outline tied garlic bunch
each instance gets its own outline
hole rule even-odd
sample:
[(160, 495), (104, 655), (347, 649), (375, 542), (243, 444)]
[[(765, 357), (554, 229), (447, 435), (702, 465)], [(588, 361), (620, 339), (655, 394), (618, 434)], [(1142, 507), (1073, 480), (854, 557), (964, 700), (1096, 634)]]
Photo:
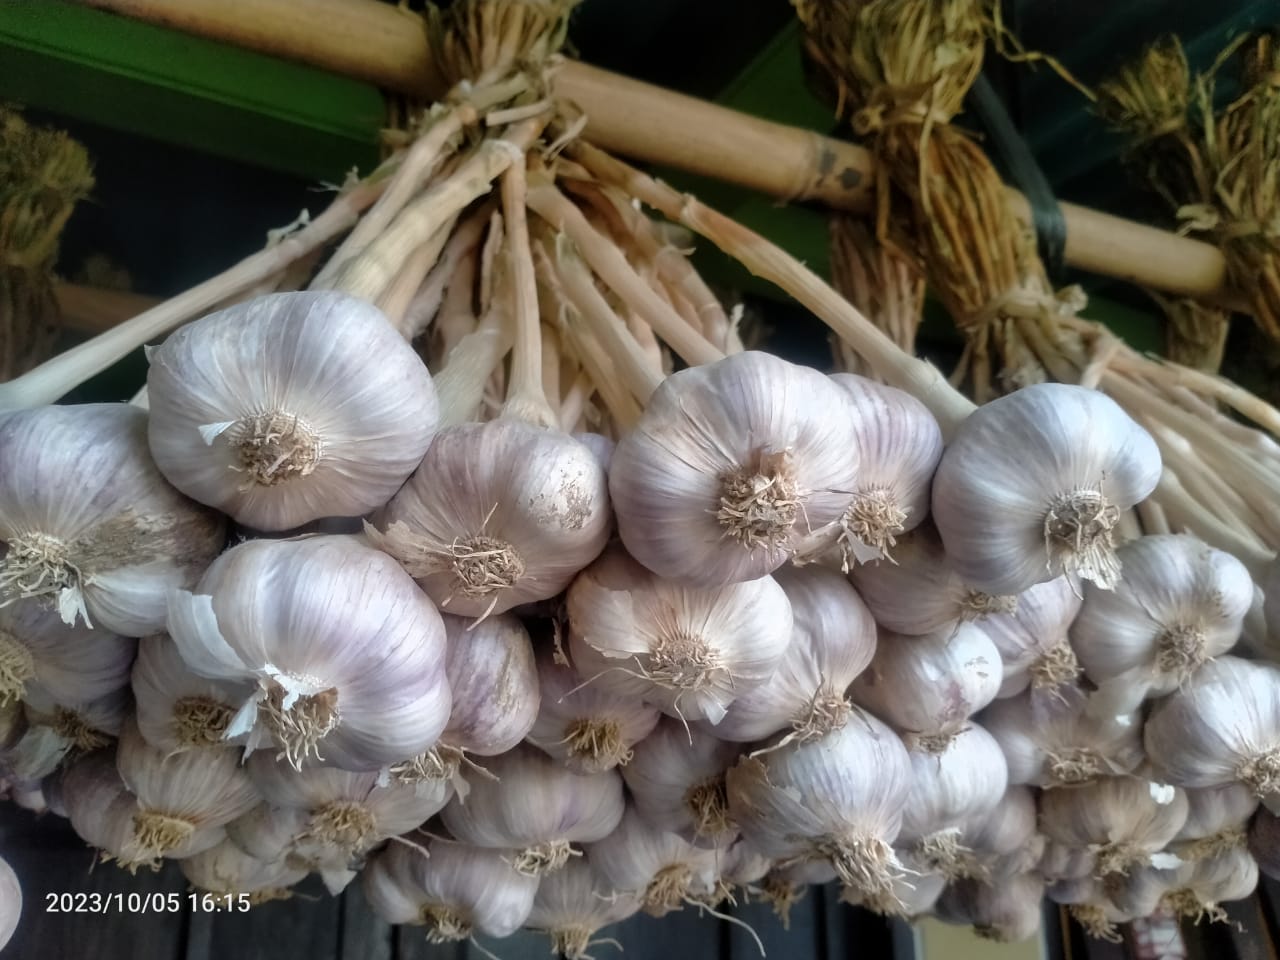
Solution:
[(851, 504), (858, 467), (857, 412), (848, 393), (818, 372), (760, 352), (748, 351), (670, 375), (654, 391), (637, 426), (620, 439), (610, 465), (609, 482), (621, 539), (631, 555), (659, 576), (709, 588), (754, 579), (770, 574), (790, 558), (804, 536), (841, 519)]
[(188, 499), (168, 484), (147, 451), (147, 414), (135, 407), (120, 404), (38, 407), (0, 416), (0, 568), (0, 606), (22, 598), (36, 598), (55, 607), (68, 625), (80, 618), (88, 625), (125, 636), (142, 636), (164, 629), (166, 592), (191, 586), (222, 547), (226, 533), (221, 518)]
[(704, 719), (717, 724), (735, 698), (746, 696), (771, 680), (790, 643), (794, 619), (785, 592), (771, 576), (718, 587), (696, 587), (656, 576), (619, 549), (613, 547), (577, 577), (567, 595), (572, 658), (579, 673), (590, 683), (598, 683), (622, 697), (646, 701), (685, 721)]
[(286, 531), (320, 518), (361, 516), (385, 503), (421, 461), (436, 428), (437, 401), (431, 378), (415, 352), (377, 308), (353, 296), (327, 291), (267, 295), (210, 315), (178, 330), (150, 354), (148, 382), (150, 448), (156, 464), (177, 489), (257, 530)]
[(942, 457), (933, 484), (932, 515), (953, 566), (964, 582), (993, 595), (1017, 595), (1033, 585), (1067, 573), (1110, 590), (1121, 573), (1114, 546), (1115, 529), (1123, 512), (1153, 493), (1161, 474), (1162, 460), (1155, 440), (1114, 401), (1099, 391), (1072, 385), (1041, 382), (982, 405), (963, 421)]
[(252, 690), (224, 731), (226, 739), (248, 734), (246, 750), (274, 744), (296, 768), (313, 755), (343, 769), (371, 772), (434, 747), (449, 718), (451, 700), (445, 674), (445, 629), (437, 610), (393, 560), (350, 536), (314, 536), (282, 541), (249, 541), (227, 551), (211, 566), (194, 593), (176, 590), (170, 597), (169, 631), (191, 671), (213, 680), (250, 685)]

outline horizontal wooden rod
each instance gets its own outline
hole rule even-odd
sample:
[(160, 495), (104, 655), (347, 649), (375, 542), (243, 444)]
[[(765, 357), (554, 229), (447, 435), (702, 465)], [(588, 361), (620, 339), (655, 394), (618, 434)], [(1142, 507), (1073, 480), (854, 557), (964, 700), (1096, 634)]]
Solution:
[[(872, 154), (858, 145), (765, 120), (574, 61), (565, 61), (554, 74), (555, 94), (576, 105), (587, 115), (586, 137), (595, 145), (620, 155), (726, 181), (786, 200), (808, 200), (859, 213), (868, 209), (874, 166)], [(421, 18), (397, 5), (368, 0), (76, 0), (85, 5), (359, 79), (395, 92), (431, 99), (444, 93), (445, 82), (433, 65)], [(1159, 290), (1239, 306), (1241, 299), (1229, 290), (1225, 260), (1215, 246), (1080, 206), (1062, 204), (1067, 226), (1065, 260), (1074, 267)], [(1010, 190), (1021, 216), (1029, 215), (1026, 199)]]

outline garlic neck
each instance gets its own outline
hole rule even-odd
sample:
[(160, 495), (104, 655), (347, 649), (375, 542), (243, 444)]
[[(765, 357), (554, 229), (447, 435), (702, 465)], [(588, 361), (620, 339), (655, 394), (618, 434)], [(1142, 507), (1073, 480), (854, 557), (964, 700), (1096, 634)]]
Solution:
[(277, 411), (243, 418), (234, 422), (225, 432), (225, 437), (237, 457), (236, 468), (244, 474), (246, 485), (271, 486), (313, 473), (325, 453), (323, 441), (309, 423), (296, 416)]
[(1044, 539), (1050, 570), (1079, 575), (1105, 589), (1112, 588), (1120, 575), (1120, 564), (1115, 554), (1113, 532), (1120, 519), (1120, 510), (1106, 498), (1100, 486), (1096, 489), (1079, 488), (1057, 496), (1050, 502), (1043, 524)]
[(569, 756), (578, 762), (586, 772), (600, 772), (618, 766), (625, 766), (632, 758), (634, 751), (628, 747), (622, 737), (620, 724), (616, 720), (603, 718), (581, 717), (570, 722), (567, 727), (565, 742)]
[(0, 630), (0, 706), (6, 706), (11, 702), (21, 700), (25, 692), (26, 683), (35, 677), (35, 666), (33, 657), (27, 647), (6, 631)]
[(181, 698), (173, 704), (173, 725), (179, 744), (184, 747), (198, 747), (213, 746), (221, 743), (234, 713), (230, 706), (207, 696), (201, 695)]
[(795, 524), (800, 515), (802, 499), (788, 452), (772, 452), (759, 449), (743, 466), (720, 477), (720, 494), (717, 518), (726, 535), (748, 548), (776, 548), (788, 542)]
[[(259, 708), (265, 719), (266, 726), (292, 766), (299, 770), (303, 761), (310, 755), (320, 759), (318, 743), (340, 724), (338, 689), (332, 687), (310, 694), (289, 694), (277, 679), (265, 680), (266, 694)], [(302, 685), (318, 686), (318, 682), (307, 678), (289, 678)]]

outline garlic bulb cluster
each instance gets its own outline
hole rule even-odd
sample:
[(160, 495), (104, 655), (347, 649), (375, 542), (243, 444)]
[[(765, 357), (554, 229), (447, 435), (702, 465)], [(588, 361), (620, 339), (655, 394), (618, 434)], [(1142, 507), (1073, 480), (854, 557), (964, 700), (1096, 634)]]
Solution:
[(762, 740), (785, 729), (801, 740), (817, 738), (848, 721), (852, 707), (847, 695), (849, 686), (870, 663), (876, 646), (876, 625), (866, 606), (844, 578), (833, 571), (818, 567), (783, 567), (773, 575), (788, 599), (794, 617), (790, 643), (770, 682), (734, 700), (714, 729), (714, 736), (726, 740), (744, 742)]
[(456, 425), (439, 431), (415, 473), (365, 529), (372, 542), (396, 558), (443, 611), (469, 617), (505, 612), (518, 605), (555, 596), (605, 548), (611, 528), (606, 474), (589, 448), (572, 437), (507, 417), (485, 423)]
[(668, 376), (653, 393), (638, 424), (619, 441), (610, 465), (609, 482), (620, 535), (630, 555), (659, 576), (707, 588), (764, 577), (787, 561), (802, 537), (840, 519), (850, 505), (858, 470), (857, 413), (849, 393), (821, 374), (761, 352), (748, 351)]
[(1207, 660), (1230, 651), (1240, 636), (1243, 621), (1253, 601), (1254, 584), (1242, 562), (1187, 535), (1145, 536), (1121, 546), (1116, 553), (1123, 572), (1111, 591), (1086, 584), (1083, 606), (1072, 628), (1072, 643), (1090, 680), (1100, 687), (1121, 687), (1129, 694), (1130, 702), (1120, 706), (1132, 709), (1145, 696), (1159, 697), (1180, 687)]
[(641, 898), (634, 894), (617, 893), (586, 858), (576, 858), (566, 863), (563, 868), (541, 878), (525, 927), (546, 933), (550, 939), (553, 951), (569, 960), (587, 960), (589, 949), (597, 942), (594, 938), (601, 929), (636, 914), (642, 907)]
[(849, 693), (853, 701), (882, 719), (926, 749), (940, 752), (966, 726), (970, 718), (994, 699), (1003, 681), (1000, 656), (990, 638), (973, 624), (962, 624), (953, 631), (910, 638), (881, 629), (874, 658), (868, 668), (856, 678)]
[(254, 693), (239, 706), (224, 735), (249, 734), (247, 749), (274, 743), (296, 768), (311, 755), (345, 769), (365, 772), (420, 754), (434, 745), (448, 722), (451, 700), (444, 669), (445, 650), (444, 625), (434, 607), (392, 559), (350, 537), (320, 535), (284, 541), (249, 541), (227, 551), (210, 567), (194, 592), (176, 591), (170, 597), (169, 630), (190, 670), (208, 679), (252, 684)]
[(604, 839), (617, 827), (624, 810), (623, 784), (615, 770), (589, 774), (578, 774), (558, 764), (536, 748), (522, 746), (487, 761), (488, 777), (475, 778), (465, 799), (456, 797), (442, 812), (442, 820), (454, 838), (479, 847), (516, 851), (510, 861), (516, 871), (534, 877), (560, 869), (576, 850), (573, 844), (585, 844)]
[(419, 463), (435, 432), (438, 405), (432, 380), (417, 354), (376, 307), (351, 296), (329, 291), (267, 295), (227, 308), (179, 329), (149, 354), (150, 451), (161, 471), (182, 492), (258, 530), (288, 530), (320, 518), (360, 516), (386, 503)]
[(1080, 665), (1068, 633), (1081, 607), (1079, 584), (1072, 577), (1062, 576), (1029, 588), (1017, 597), (1016, 607), (1013, 611), (995, 613), (982, 621), (981, 628), (997, 647), (1003, 667), (1003, 681), (998, 697), (1013, 696), (1028, 688), (1051, 691), (1063, 685), (1075, 683), (1081, 673)]
[(784, 591), (771, 576), (719, 587), (696, 587), (656, 576), (619, 549), (612, 548), (576, 578), (567, 594), (572, 660), (584, 678), (628, 698), (647, 701), (686, 721), (703, 719), (719, 723), (732, 701), (770, 682), (791, 640), (793, 613)]
[(970, 585), (993, 595), (1013, 595), (1066, 572), (1108, 590), (1121, 575), (1113, 538), (1121, 514), (1151, 494), (1160, 478), (1162, 460), (1156, 441), (1111, 398), (1095, 390), (1067, 384), (1037, 383), (982, 405), (962, 423), (942, 457), (933, 482), (932, 515), (955, 571)]
[(87, 625), (125, 636), (144, 636), (164, 628), (167, 591), (191, 586), (224, 544), (225, 530), (223, 520), (173, 489), (147, 454), (147, 414), (135, 407), (118, 404), (43, 407), (0, 415), (0, 537), (0, 605), (22, 598), (37, 598), (55, 607), (68, 625), (80, 618)]

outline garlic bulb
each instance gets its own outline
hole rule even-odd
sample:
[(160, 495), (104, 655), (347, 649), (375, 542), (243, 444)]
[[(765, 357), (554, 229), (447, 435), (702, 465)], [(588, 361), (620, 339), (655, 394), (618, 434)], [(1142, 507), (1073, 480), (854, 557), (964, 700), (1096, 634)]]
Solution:
[(637, 913), (642, 905), (639, 896), (615, 892), (586, 858), (576, 858), (565, 864), (564, 868), (541, 878), (526, 925), (529, 929), (544, 931), (551, 940), (552, 952), (573, 960), (585, 960), (598, 932)]
[(883, 893), (872, 895), (843, 893), (840, 899), (851, 904), (864, 907), (882, 916), (901, 919), (910, 921), (929, 913), (949, 882), (944, 875), (931, 869), (927, 861), (908, 851), (898, 851), (898, 857), (904, 873), (894, 878), (891, 889)]
[(652, 916), (659, 917), (679, 909), (686, 903), (695, 903), (715, 895), (718, 885), (718, 862), (721, 850), (695, 847), (675, 834), (649, 824), (632, 806), (628, 806), (617, 828), (606, 837), (586, 848), (587, 859), (599, 872), (606, 885), (621, 894), (639, 897), (643, 909)]
[(1198, 860), (1232, 848), (1245, 846), (1248, 820), (1259, 806), (1259, 800), (1250, 788), (1241, 783), (1233, 783), (1218, 787), (1186, 790), (1188, 801), (1188, 817), (1168, 849), (1184, 861)]
[(1269, 564), (1262, 586), (1263, 596), (1263, 615), (1269, 646), (1273, 649), (1280, 648), (1280, 556)]
[(631, 760), (634, 746), (652, 731), (662, 714), (658, 709), (627, 696), (618, 695), (599, 683), (587, 682), (568, 662), (560, 663), (552, 647), (543, 647), (536, 655), (541, 704), (538, 715), (528, 736), (529, 742), (577, 772), (594, 773), (624, 765)]
[(1119, 925), (1131, 922), (1137, 915), (1118, 908), (1111, 900), (1108, 890), (1119, 890), (1124, 879), (1116, 875), (1105, 883), (1090, 877), (1074, 880), (1053, 882), (1046, 886), (1045, 895), (1054, 903), (1069, 906), (1068, 913), (1083, 929), (1088, 936), (1118, 944), (1124, 943), (1124, 939), (1117, 929)]
[(1251, 788), (1263, 801), (1280, 790), (1280, 668), (1224, 655), (1204, 664), (1182, 688), (1156, 703), (1143, 731), (1147, 755), (1164, 781), (1189, 788), (1221, 786), (1238, 780)]
[(610, 464), (609, 482), (620, 535), (629, 553), (657, 575), (704, 588), (756, 579), (772, 572), (790, 557), (800, 538), (840, 519), (849, 506), (858, 469), (857, 412), (848, 393), (820, 373), (761, 352), (747, 351), (667, 376), (652, 395), (637, 426), (619, 441)]
[(994, 699), (1002, 681), (1001, 659), (993, 643), (979, 627), (963, 623), (956, 630), (917, 637), (898, 635), (882, 629), (878, 637), (875, 655), (869, 667), (856, 678), (850, 690), (851, 699), (931, 751), (940, 751), (967, 725), (968, 719)]
[(144, 742), (135, 722), (131, 717), (122, 728), (116, 759), (122, 783), (136, 797), (139, 810), (134, 819), (135, 836), (139, 848), (163, 857), (178, 849), (195, 833), (223, 826), (252, 809), (260, 802), (259, 792), (241, 765), (239, 751), (229, 747), (211, 747), (199, 751), (168, 754)]
[(17, 876), (8, 862), (0, 857), (0, 949), (4, 948), (15, 932), (21, 917), (23, 902), (22, 890)]
[(57, 613), (35, 600), (21, 600), (0, 608), (0, 702), (23, 699), (29, 685), (41, 691), (38, 695), (56, 704), (73, 704), (94, 700), (127, 685), (130, 668), (136, 652), (136, 641), (84, 626), (65, 624)]
[(107, 745), (119, 734), (127, 716), (130, 700), (127, 688), (120, 688), (92, 700), (61, 704), (56, 703), (37, 688), (28, 687), (24, 709), (29, 728), (47, 728), (61, 741), (63, 749), (79, 752), (92, 751)]
[(1248, 570), (1236, 558), (1186, 535), (1146, 536), (1123, 545), (1116, 553), (1124, 571), (1112, 591), (1086, 585), (1083, 607), (1072, 629), (1072, 643), (1089, 678), (1100, 687), (1115, 685), (1129, 693), (1129, 701), (1120, 705), (1132, 709), (1143, 696), (1162, 696), (1178, 688), (1207, 660), (1225, 653), (1234, 646), (1253, 600), (1254, 585)]
[(931, 481), (944, 449), (940, 426), (926, 406), (910, 394), (854, 374), (836, 373), (830, 377), (854, 402), (856, 421), (855, 437), (859, 448), (857, 474), (853, 499), (840, 521), (851, 553), (861, 562), (889, 555), (897, 537), (921, 524), (928, 516)]
[(1063, 576), (1031, 587), (1018, 596), (1016, 610), (994, 614), (983, 621), (981, 627), (999, 651), (1003, 668), (1003, 680), (998, 697), (1014, 696), (1030, 686), (1035, 689), (1051, 691), (1064, 684), (1075, 683), (1080, 673), (1080, 666), (1067, 634), (1081, 606), (1079, 585), (1070, 577)]
[(707, 589), (657, 577), (619, 549), (612, 548), (577, 577), (567, 593), (572, 659), (580, 675), (620, 696), (647, 701), (686, 721), (705, 719), (717, 724), (734, 698), (746, 695), (770, 681), (790, 642), (794, 619), (785, 593), (772, 577)]
[(819, 740), (803, 743), (793, 742), (755, 756), (742, 758), (726, 775), (731, 816), (763, 855), (783, 861), (806, 857), (828, 858), (851, 896), (873, 896), (890, 891), (898, 867), (891, 846), (898, 835), (910, 785), (911, 761), (898, 735), (873, 717), (861, 714)]
[(1229, 917), (1218, 904), (1246, 898), (1253, 893), (1258, 883), (1258, 864), (1245, 848), (1235, 848), (1207, 857), (1161, 869), (1149, 867), (1136, 871), (1122, 882), (1114, 885), (1110, 892), (1117, 907), (1123, 911), (1138, 916), (1146, 916), (1163, 907), (1177, 916), (1199, 922), (1206, 918), (1212, 921), (1226, 921)]
[(1092, 848), (1075, 846), (1057, 842), (1044, 837), (1044, 843), (1036, 871), (1049, 882), (1074, 882), (1093, 881), (1097, 872), (1097, 852)]
[(1102, 775), (1117, 775), (1133, 771), (1143, 761), (1142, 724), (1140, 714), (1098, 715), (1090, 709), (1089, 697), (1078, 687), (1060, 686), (1050, 691), (1027, 690), (1015, 697), (996, 701), (979, 716), (979, 721), (1001, 746), (1007, 760), (1010, 783), (1049, 787), (1085, 783)]
[(963, 826), (970, 821), (988, 815), (1002, 801), (1007, 785), (1007, 771), (1004, 757), (997, 742), (979, 726), (972, 724), (956, 735), (941, 753), (909, 748), (912, 772), (910, 789), (902, 812), (902, 825), (896, 844), (910, 852), (921, 871), (939, 873), (948, 878), (956, 878), (965, 874), (972, 851), (962, 845), (960, 836)]
[(913, 636), (942, 632), (950, 634), (959, 623), (983, 620), (993, 614), (1016, 610), (1017, 598), (992, 596), (969, 587), (950, 566), (940, 538), (932, 524), (925, 524), (899, 540), (894, 549), (892, 562), (885, 560), (860, 564), (850, 571), (851, 580), (880, 626), (892, 632)]
[(720, 864), (720, 875), (723, 880), (733, 886), (748, 888), (765, 878), (773, 868), (773, 861), (761, 854), (748, 839), (739, 836), (723, 853)]
[(389, 923), (425, 926), (427, 939), (434, 944), (464, 940), (476, 935), (506, 937), (518, 930), (529, 917), (540, 880), (517, 872), (508, 862), (504, 853), (435, 838), (425, 844), (426, 854), (412, 846), (392, 843), (374, 858), (363, 872), (364, 892), (375, 913)]
[(653, 732), (636, 746), (633, 758), (622, 770), (622, 775), (639, 814), (657, 828), (673, 832), (698, 846), (720, 846), (732, 841), (738, 828), (729, 817), (724, 773), (738, 758), (739, 748), (697, 728), (687, 728), (678, 721), (665, 717)]
[(306, 832), (311, 812), (302, 806), (274, 807), (264, 802), (225, 826), (227, 838), (237, 847), (253, 858), (268, 863), (289, 862), (308, 869), (329, 869), (344, 868), (349, 864), (345, 852), (337, 848), (323, 848), (319, 842), (309, 842), (306, 857), (297, 852), (295, 840)]
[(37, 407), (0, 416), (0, 512), (0, 605), (19, 598), (38, 597), (54, 605), (69, 625), (79, 616), (89, 625), (126, 636), (142, 636), (164, 628), (167, 591), (192, 585), (222, 546), (226, 535), (222, 519), (175, 491), (156, 468), (146, 448), (147, 415), (137, 407), (121, 404)]
[(21, 788), (27, 788), (53, 773), (66, 756), (72, 751), (73, 743), (48, 726), (35, 725), (24, 728), (13, 744), (0, 753), (0, 779), (11, 782)]
[(1031, 871), (1040, 866), (1046, 842), (1038, 829), (1038, 816), (1035, 796), (1029, 788), (1019, 785), (1008, 786), (998, 803), (985, 812), (969, 818), (962, 826), (957, 838), (958, 845), (970, 851), (964, 859), (964, 866), (970, 875), (993, 879)]
[(585, 432), (570, 434), (573, 438), (588, 448), (593, 454), (604, 470), (608, 472), (616, 445), (614, 441), (608, 437), (598, 433)]
[(269, 863), (251, 857), (230, 841), (225, 841), (209, 849), (179, 862), (185, 879), (196, 889), (219, 896), (247, 896), (253, 904), (290, 898), (290, 888), (306, 877), (306, 871), (283, 861)]
[(1113, 543), (1114, 530), (1122, 513), (1154, 492), (1163, 466), (1156, 442), (1113, 399), (1098, 391), (1074, 385), (1040, 382), (982, 405), (963, 421), (941, 459), (933, 484), (932, 515), (953, 566), (962, 579), (980, 590), (997, 595), (1015, 595), (1038, 583), (1069, 572), (1109, 590), (1121, 574)]
[(1255, 857), (1261, 871), (1273, 880), (1280, 879), (1280, 818), (1264, 807), (1258, 810), (1248, 831), (1247, 846), (1250, 853)]
[(1088, 849), (1096, 855), (1095, 873), (1100, 879), (1112, 874), (1126, 874), (1133, 868), (1146, 865), (1163, 866), (1159, 858), (1152, 859), (1177, 835), (1187, 817), (1188, 803), (1182, 789), (1154, 783), (1137, 776), (1105, 777), (1073, 789), (1052, 789), (1042, 793), (1040, 803), (1041, 829), (1049, 840), (1071, 847)]
[(852, 681), (869, 665), (875, 650), (876, 628), (869, 610), (848, 582), (834, 571), (816, 567), (782, 567), (773, 575), (790, 601), (794, 621), (790, 644), (770, 682), (731, 702), (723, 719), (713, 728), (717, 738), (745, 742), (761, 740), (783, 730), (791, 730), (797, 739), (814, 739), (847, 721), (852, 708), (845, 694)]
[(481, 847), (516, 850), (510, 861), (518, 872), (534, 876), (559, 869), (574, 852), (573, 843), (590, 843), (606, 837), (619, 823), (624, 807), (622, 781), (614, 770), (585, 775), (572, 772), (532, 747), (520, 746), (485, 763), (492, 778), (475, 778), (466, 799), (456, 798), (442, 811), (442, 819), (455, 839)]
[(138, 656), (131, 671), (138, 726), (145, 740), (153, 746), (167, 752), (221, 744), (237, 708), (252, 694), (252, 687), (246, 683), (215, 682), (193, 673), (187, 666), (176, 643), (166, 635), (156, 635), (138, 641)]
[(417, 470), (365, 529), (373, 544), (396, 558), (443, 611), (473, 618), (504, 612), (518, 605), (558, 595), (606, 546), (611, 526), (606, 474), (589, 448), (567, 435), (505, 417), (494, 421), (451, 426), (438, 433)]
[(431, 441), (438, 415), (435, 389), (421, 359), (375, 306), (336, 291), (271, 294), (216, 312), (178, 330), (149, 354), (150, 448), (156, 464), (179, 490), (234, 517), (239, 522), (265, 531), (287, 530), (320, 518), (361, 516), (387, 502), (418, 464)]
[(296, 768), (308, 756), (320, 756), (340, 768), (367, 772), (418, 754), (433, 746), (447, 723), (451, 701), (445, 673), (445, 630), (437, 610), (392, 559), (351, 537), (317, 536), (285, 541), (250, 541), (228, 550), (211, 566), (194, 593), (176, 590), (170, 597), (169, 630), (189, 668), (209, 679), (257, 685), (226, 729), (227, 738), (249, 732), (249, 749), (273, 741)]
[(971, 924), (978, 936), (998, 942), (1009, 943), (1027, 940), (1039, 932), (1041, 921), (1041, 904), (1044, 888), (1044, 882), (1036, 874), (1022, 874), (996, 883), (971, 878), (954, 882), (945, 889), (935, 904), (934, 912), (938, 919), (951, 924)]
[(250, 776), (265, 802), (273, 808), (295, 808), (307, 811), (305, 826), (293, 837), (292, 852), (305, 860), (322, 861), (333, 859), (334, 851), (341, 851), (343, 861), (357, 860), (384, 839), (414, 830), (446, 806), (452, 791), (448, 781), (428, 781), (417, 785), (391, 781), (381, 784), (379, 773), (354, 773), (329, 767), (307, 766), (299, 772), (265, 752), (255, 753), (246, 764)]

